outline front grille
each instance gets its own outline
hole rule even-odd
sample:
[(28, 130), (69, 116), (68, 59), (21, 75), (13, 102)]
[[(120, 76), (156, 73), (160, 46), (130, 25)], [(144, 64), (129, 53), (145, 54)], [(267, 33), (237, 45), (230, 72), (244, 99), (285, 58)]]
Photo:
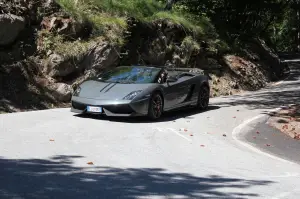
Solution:
[(130, 114), (134, 112), (132, 108), (128, 105), (127, 104), (123, 105), (106, 105), (102, 107), (113, 113), (118, 114)]
[(74, 109), (81, 110), (81, 111), (85, 110), (87, 105), (73, 101), (72, 102), (72, 106)]
[[(94, 106), (100, 106), (106, 109), (112, 113), (117, 114), (130, 114), (134, 112), (132, 108), (127, 104), (122, 104), (120, 105), (91, 105)], [(73, 101), (72, 102), (72, 107), (75, 109), (83, 111), (87, 109), (85, 108), (90, 104), (84, 104)]]

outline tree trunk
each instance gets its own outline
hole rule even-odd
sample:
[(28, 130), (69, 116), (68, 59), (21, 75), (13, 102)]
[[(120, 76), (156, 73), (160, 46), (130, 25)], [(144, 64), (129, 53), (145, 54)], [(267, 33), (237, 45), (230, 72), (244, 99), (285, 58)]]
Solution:
[(300, 23), (299, 8), (299, 2), (297, 5), (297, 52), (299, 52), (300, 50), (300, 24), (298, 23)]
[(176, 0), (167, 0), (167, 3), (164, 9), (165, 10), (167, 11), (172, 10), (173, 4), (174, 4)]

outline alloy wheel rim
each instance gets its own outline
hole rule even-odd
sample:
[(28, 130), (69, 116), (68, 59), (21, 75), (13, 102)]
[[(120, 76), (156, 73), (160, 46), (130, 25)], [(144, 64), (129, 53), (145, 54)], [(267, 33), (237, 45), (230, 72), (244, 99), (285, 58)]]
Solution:
[(209, 96), (207, 89), (201, 89), (200, 94), (200, 104), (202, 108), (203, 106), (203, 108), (207, 106), (208, 105), (208, 101), (209, 97), (208, 94)]
[(152, 110), (153, 108), (154, 115), (156, 118), (160, 116), (161, 115), (162, 103), (161, 97), (158, 95), (152, 100), (152, 106), (153, 104)]

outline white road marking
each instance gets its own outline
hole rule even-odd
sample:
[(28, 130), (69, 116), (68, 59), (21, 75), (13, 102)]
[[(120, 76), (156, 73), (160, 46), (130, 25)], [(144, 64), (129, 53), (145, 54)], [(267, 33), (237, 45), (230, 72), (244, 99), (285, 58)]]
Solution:
[(166, 128), (169, 130), (179, 136), (190, 142), (192, 141), (192, 140), (179, 133), (179, 132), (174, 129), (170, 128)]
[(163, 128), (157, 127), (153, 127), (151, 128), (160, 132), (171, 132), (181, 137), (190, 142), (192, 142), (192, 140), (186, 137), (180, 133), (176, 130), (172, 128)]
[[(232, 133), (233, 139), (240, 144), (249, 149), (250, 149), (255, 152), (269, 157), (286, 163), (298, 165), (296, 163), (283, 159), (274, 155), (272, 155), (262, 151), (259, 149), (249, 144), (238, 139), (237, 136), (241, 133), (242, 129), (250, 123), (258, 119), (265, 117), (265, 115), (259, 115), (257, 116), (252, 118), (245, 121), (241, 124), (235, 128), (234, 129)], [(280, 109), (282, 108), (277, 108), (270, 112), (281, 110)]]

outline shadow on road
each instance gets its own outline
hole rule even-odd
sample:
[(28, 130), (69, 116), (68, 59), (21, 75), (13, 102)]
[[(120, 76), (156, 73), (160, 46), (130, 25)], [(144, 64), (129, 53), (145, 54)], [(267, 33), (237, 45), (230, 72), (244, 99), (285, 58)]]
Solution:
[[(255, 193), (250, 193), (245, 190), (255, 186), (266, 186), (275, 182), (262, 180), (249, 180), (237, 178), (228, 178), (212, 175), (205, 177), (199, 177), (184, 173), (174, 173), (158, 168), (129, 168), (125, 169), (106, 167), (96, 167), (87, 165), (87, 167), (83, 168), (73, 166), (73, 160), (79, 161), (80, 156), (56, 156), (50, 159), (26, 159), (14, 160), (0, 158), (0, 198), (29, 198), (33, 199), (50, 198), (64, 199), (68, 198), (77, 199), (87, 198), (91, 199), (98, 198), (133, 198), (149, 196), (166, 196), (183, 195), (189, 198), (205, 198), (209, 197), (218, 198), (243, 198), (258, 197), (259, 195)], [(220, 190), (234, 188), (237, 192), (229, 192), (225, 193)]]
[(222, 102), (216, 104), (220, 105), (227, 105), (232, 106), (245, 105), (250, 109), (272, 109), (277, 108), (283, 105), (293, 104), (299, 102), (300, 102), (300, 90), (296, 91), (298, 92), (292, 91), (288, 91), (268, 92), (264, 93), (252, 94), (248, 96), (240, 97), (237, 99), (233, 100), (229, 102)]
[(77, 114), (73, 116), (84, 118), (88, 118), (116, 122), (136, 123), (147, 123), (162, 122), (173, 121), (180, 118), (193, 119), (193, 115), (199, 114), (203, 112), (211, 111), (221, 108), (218, 106), (209, 106), (207, 110), (203, 111), (198, 110), (193, 107), (183, 108), (171, 111), (164, 113), (160, 119), (155, 121), (150, 120), (146, 117), (110, 117), (106, 116), (88, 115), (83, 115)]
[(299, 80), (300, 76), (300, 63), (298, 62), (294, 63), (289, 63), (290, 73), (288, 80), (291, 81), (299, 81), (300, 79)]
[(291, 71), (289, 76), (287, 80), (281, 84), (274, 86), (269, 87), (256, 92), (250, 93), (243, 96), (238, 96), (232, 97), (234, 96), (223, 97), (224, 100), (219, 100), (221, 101), (214, 104), (215, 105), (220, 105), (220, 106), (224, 105), (231, 106), (246, 105), (250, 109), (272, 109), (277, 108), (283, 105), (294, 104), (300, 102), (300, 63), (295, 63), (290, 65)]

